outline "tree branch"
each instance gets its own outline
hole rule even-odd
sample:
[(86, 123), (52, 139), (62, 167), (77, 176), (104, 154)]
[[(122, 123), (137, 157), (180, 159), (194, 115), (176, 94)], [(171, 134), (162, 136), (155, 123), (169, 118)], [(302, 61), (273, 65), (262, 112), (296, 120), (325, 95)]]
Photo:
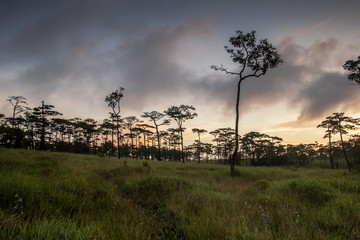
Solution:
[(217, 71), (222, 71), (226, 73), (226, 74), (239, 75), (240, 75), (240, 73), (232, 72), (227, 70), (227, 68), (225, 68), (221, 65), (220, 67), (213, 65), (212, 64), (211, 69), (213, 69)]

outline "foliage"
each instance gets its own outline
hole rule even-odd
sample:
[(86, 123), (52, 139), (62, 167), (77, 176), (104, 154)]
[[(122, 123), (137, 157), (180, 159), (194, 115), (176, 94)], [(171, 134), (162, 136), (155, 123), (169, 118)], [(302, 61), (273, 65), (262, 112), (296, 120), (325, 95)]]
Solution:
[[(151, 111), (153, 112), (144, 112), (142, 116), (143, 118), (147, 118), (151, 120), (155, 126), (156, 132), (157, 141), (158, 149), (157, 159), (160, 160), (161, 160), (161, 137), (159, 129), (160, 126), (170, 124), (170, 121), (167, 119), (162, 119), (166, 116), (164, 115), (166, 114), (155, 111)], [(164, 120), (160, 123), (159, 122), (160, 120)]]
[(61, 113), (54, 110), (53, 111), (54, 106), (53, 105), (45, 104), (43, 100), (40, 107), (35, 107), (32, 112), (33, 120), (35, 124), (36, 125), (37, 125), (40, 131), (40, 149), (42, 150), (46, 150), (46, 141), (47, 129), (50, 125), (50, 121), (49, 121), (48, 117), (62, 115)]
[(341, 143), (344, 156), (348, 166), (348, 170), (351, 171), (352, 165), (347, 155), (343, 138), (343, 135), (347, 135), (349, 130), (354, 130), (356, 127), (356, 125), (359, 125), (358, 120), (351, 117), (345, 116), (345, 113), (341, 112), (343, 113), (335, 113), (334, 112), (332, 116), (325, 117), (327, 118), (322, 123), (317, 126), (318, 127), (326, 128), (327, 129), (324, 138), (328, 137), (329, 139), (329, 153), (330, 161), (332, 165), (332, 168), (334, 168), (334, 164), (332, 159), (331, 138), (332, 135), (339, 134), (340, 136)]
[(121, 155), (120, 150), (120, 125), (119, 127), (120, 121), (120, 117), (121, 107), (120, 103), (123, 96), (123, 92), (125, 89), (121, 87), (119, 89), (111, 93), (105, 98), (105, 102), (107, 102), (109, 107), (112, 109), (112, 112), (110, 112), (110, 117), (114, 119), (116, 123), (117, 137), (117, 154), (119, 160)]
[(348, 75), (348, 79), (351, 83), (360, 84), (360, 56), (358, 56), (357, 60), (347, 60), (343, 66), (343, 68), (349, 72), (350, 72)]
[(164, 112), (168, 117), (176, 121), (177, 125), (178, 125), (178, 129), (180, 133), (181, 149), (181, 156), (182, 162), (185, 162), (184, 152), (183, 139), (183, 133), (182, 135), (183, 129), (184, 131), (183, 124), (184, 122), (197, 116), (198, 115), (194, 112), (195, 110), (196, 109), (192, 106), (186, 105), (182, 105), (178, 106), (172, 106), (170, 107), (166, 110)]

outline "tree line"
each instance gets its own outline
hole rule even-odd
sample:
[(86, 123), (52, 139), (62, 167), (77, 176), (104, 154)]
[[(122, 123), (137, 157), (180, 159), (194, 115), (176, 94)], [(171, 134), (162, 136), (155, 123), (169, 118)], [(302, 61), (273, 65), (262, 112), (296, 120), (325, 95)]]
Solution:
[[(77, 117), (69, 119), (61, 118), (61, 113), (55, 110), (54, 106), (41, 102), (40, 106), (29, 108), (27, 104), (27, 99), (21, 96), (11, 96), (6, 100), (12, 105), (12, 114), (8, 118), (4, 114), (0, 114), (0, 145), (5, 147), (90, 154), (96, 154), (100, 156), (107, 156), (128, 157), (163, 161), (202, 162), (208, 162), (222, 164), (230, 164), (236, 141), (235, 129), (229, 127), (216, 129), (209, 132), (205, 129), (194, 128), (190, 130), (197, 135), (192, 144), (184, 146), (183, 139), (183, 134), (186, 130), (183, 123), (196, 117), (195, 107), (186, 105), (172, 106), (162, 112), (155, 111), (145, 112), (139, 118), (135, 116), (120, 117), (120, 107), (116, 102), (120, 103), (124, 89), (120, 88), (105, 98), (111, 110), (109, 116), (100, 123), (91, 118), (83, 119)], [(343, 136), (360, 126), (360, 120), (347, 116), (343, 113), (335, 113), (327, 118), (317, 126), (325, 129), (325, 137), (330, 140), (327, 145), (319, 144), (283, 144), (283, 138), (253, 131), (238, 137), (239, 149), (235, 165), (257, 166), (294, 165), (306, 166), (318, 159), (322, 165), (338, 168), (344, 158), (349, 170), (355, 165), (360, 163), (360, 135), (353, 135), (346, 141)], [(212, 135), (212, 143), (206, 143), (200, 140), (205, 133)], [(164, 129), (174, 120), (177, 127)], [(340, 137), (339, 141), (332, 140), (337, 133)]]

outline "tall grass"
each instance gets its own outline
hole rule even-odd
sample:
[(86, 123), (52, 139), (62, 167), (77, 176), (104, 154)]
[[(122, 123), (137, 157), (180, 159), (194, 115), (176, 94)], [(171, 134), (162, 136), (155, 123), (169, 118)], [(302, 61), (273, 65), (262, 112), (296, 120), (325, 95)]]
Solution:
[(230, 176), (226, 166), (199, 164), (189, 164), (125, 159), (120, 160), (95, 156), (16, 150), (0, 149), (0, 239), (360, 239), (360, 174), (348, 173), (344, 170), (336, 170), (316, 168), (258, 167), (238, 167), (234, 176)]

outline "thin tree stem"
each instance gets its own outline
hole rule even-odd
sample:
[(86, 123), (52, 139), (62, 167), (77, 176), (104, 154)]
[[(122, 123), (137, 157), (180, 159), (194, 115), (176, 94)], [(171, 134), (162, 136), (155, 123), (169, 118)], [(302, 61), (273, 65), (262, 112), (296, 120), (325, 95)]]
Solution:
[(232, 175), (234, 174), (234, 170), (237, 154), (239, 146), (238, 136), (239, 134), (239, 126), (238, 128), (239, 122), (239, 110), (240, 92), (240, 88), (242, 80), (240, 75), (240, 79), (238, 83), (237, 93), (236, 108), (236, 112), (235, 131), (235, 146), (233, 154), (231, 159), (230, 166), (230, 171)]

